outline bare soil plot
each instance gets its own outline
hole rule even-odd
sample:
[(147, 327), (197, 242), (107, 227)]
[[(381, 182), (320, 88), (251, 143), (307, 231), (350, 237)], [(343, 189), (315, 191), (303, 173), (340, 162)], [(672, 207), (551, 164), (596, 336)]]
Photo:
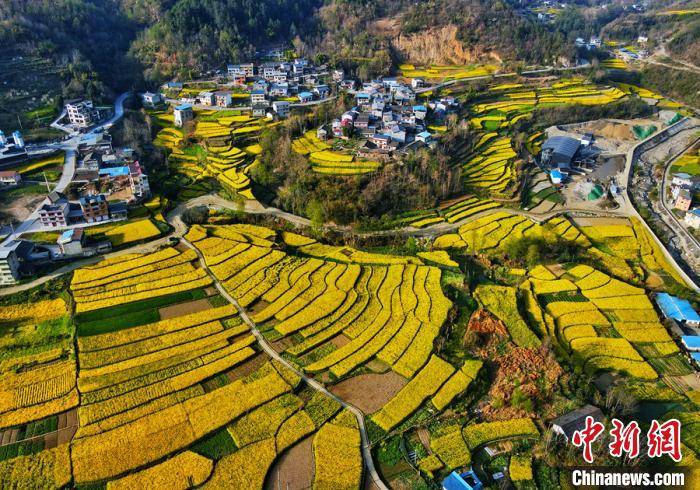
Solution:
[(311, 488), (313, 483), (314, 468), (313, 455), (313, 436), (309, 436), (286, 451), (278, 458), (268, 474), (264, 489), (268, 490), (289, 489), (302, 489)]
[(229, 371), (225, 373), (228, 378), (232, 381), (242, 378), (253, 372), (265, 363), (267, 359), (265, 355), (261, 353), (259, 354), (240, 365)]
[(160, 308), (159, 310), (159, 314), (162, 320), (174, 318), (181, 316), (195, 313), (206, 310), (211, 309), (211, 305), (207, 299), (199, 299), (191, 301), (172, 305)]
[(15, 199), (11, 203), (4, 206), (4, 212), (12, 217), (15, 221), (23, 221), (27, 219), (38, 205), (40, 203), (45, 199), (45, 195), (31, 194), (21, 196)]
[(382, 374), (364, 374), (353, 377), (340, 382), (331, 389), (333, 393), (361, 410), (366, 414), (374, 413), (381, 408), (398, 393), (399, 390), (406, 384), (406, 380), (401, 376), (392, 371)]

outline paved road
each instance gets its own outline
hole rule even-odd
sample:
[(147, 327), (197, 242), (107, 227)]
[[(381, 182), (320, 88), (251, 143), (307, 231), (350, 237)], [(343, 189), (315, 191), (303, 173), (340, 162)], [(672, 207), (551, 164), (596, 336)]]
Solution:
[[(89, 138), (92, 134), (96, 134), (110, 129), (124, 115), (124, 102), (131, 94), (129, 91), (120, 95), (115, 102), (115, 107), (114, 114), (107, 120), (103, 121), (85, 134), (73, 133), (72, 137), (61, 142), (48, 144), (43, 147), (38, 145), (34, 147), (35, 151), (41, 151), (42, 148), (55, 150), (59, 149), (65, 151), (64, 165), (60, 179), (54, 189), (57, 192), (64, 192), (73, 179), (75, 173), (77, 162), (77, 152), (78, 146), (82, 143), (85, 138)], [(15, 228), (14, 232), (7, 236), (3, 244), (15, 239), (23, 233), (31, 231), (37, 231), (41, 229), (38, 219), (39, 208), (49, 201), (45, 198), (37, 207), (22, 223)]]
[(228, 293), (208, 267), (201, 252), (188, 241), (183, 238), (182, 242), (197, 253), (201, 265), (211, 277), (219, 293), (228, 301), (235, 306), (244, 322), (249, 326), (256, 339), (267, 355), (274, 359), (296, 374), (315, 390), (336, 401), (344, 408), (350, 411), (357, 420), (361, 436), (363, 460), (367, 472), (375, 486), (382, 490), (388, 490), (375, 468), (365, 424), (363, 412), (327, 390), (324, 385), (309, 377), (303, 372), (298, 370), (271, 347), (256, 325), (237, 301)]
[(626, 164), (624, 173), (620, 183), (623, 192), (621, 193), (619, 201), (621, 206), (628, 215), (637, 218), (643, 225), (663, 252), (668, 261), (683, 279), (688, 287), (700, 294), (700, 288), (680, 266), (668, 250), (666, 246), (657, 236), (648, 224), (642, 217), (632, 203), (629, 193), (629, 181), (634, 165), (639, 158), (638, 150), (655, 138), (688, 123), (688, 119), (686, 118), (673, 125), (658, 131), (653, 135), (637, 144), (629, 150), (626, 156)]

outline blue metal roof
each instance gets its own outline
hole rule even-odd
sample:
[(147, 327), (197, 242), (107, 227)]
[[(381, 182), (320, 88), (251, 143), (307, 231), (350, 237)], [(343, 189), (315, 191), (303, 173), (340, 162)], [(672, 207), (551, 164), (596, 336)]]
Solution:
[(700, 349), (700, 336), (690, 335), (686, 335), (688, 336), (682, 336), (681, 339), (683, 343), (687, 348), (692, 349)]
[(174, 109), (179, 110), (185, 110), (193, 108), (191, 104), (181, 104)]
[(692, 359), (699, 363), (700, 363), (700, 352), (694, 352), (690, 354)]
[[(442, 488), (445, 490), (479, 490), (483, 488), (483, 485), (476, 475), (473, 471), (468, 471), (460, 475), (457, 471), (452, 471), (442, 482)], [(474, 484), (467, 483), (468, 478)]]
[(687, 300), (685, 300), (672, 296), (667, 293), (660, 293), (656, 295), (656, 301), (665, 316), (679, 321), (696, 322), (700, 322), (700, 317)]
[(425, 138), (428, 138), (432, 136), (430, 132), (428, 131), (419, 132), (417, 136)]
[(122, 166), (120, 167), (112, 167), (102, 168), (98, 171), (100, 175), (108, 175), (111, 177), (124, 176), (129, 175), (130, 171), (128, 166)]
[(305, 91), (303, 92), (301, 92), (297, 95), (301, 98), (313, 98), (313, 94), (309, 92)]

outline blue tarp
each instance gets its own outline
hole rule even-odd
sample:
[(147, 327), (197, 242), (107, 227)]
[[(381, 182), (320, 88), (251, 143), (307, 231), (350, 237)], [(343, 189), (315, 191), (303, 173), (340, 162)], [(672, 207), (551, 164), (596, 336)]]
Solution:
[(691, 354), (691, 358), (695, 361), (699, 363), (700, 363), (700, 352), (694, 352), (692, 353)]
[(687, 300), (685, 300), (672, 296), (667, 293), (660, 293), (656, 295), (656, 301), (665, 316), (679, 321), (684, 321), (692, 323), (700, 323), (700, 317)]

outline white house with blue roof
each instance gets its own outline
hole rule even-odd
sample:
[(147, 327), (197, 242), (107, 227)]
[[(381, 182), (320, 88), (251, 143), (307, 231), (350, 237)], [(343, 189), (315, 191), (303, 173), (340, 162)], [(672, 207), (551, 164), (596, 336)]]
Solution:
[(174, 122), (175, 126), (179, 127), (183, 127), (187, 122), (194, 119), (194, 114), (193, 109), (191, 104), (182, 104), (175, 107), (174, 112)]

